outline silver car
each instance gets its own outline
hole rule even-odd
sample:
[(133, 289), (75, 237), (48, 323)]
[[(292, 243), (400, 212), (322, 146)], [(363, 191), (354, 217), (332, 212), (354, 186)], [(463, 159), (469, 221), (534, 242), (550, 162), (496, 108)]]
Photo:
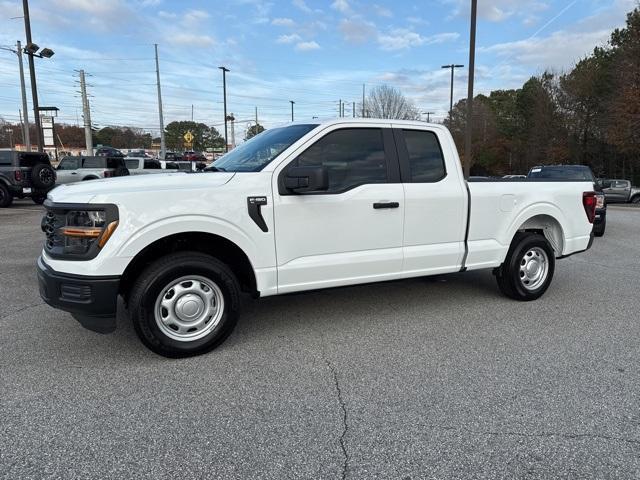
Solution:
[(122, 158), (116, 157), (94, 156), (71, 156), (63, 158), (56, 169), (57, 177), (57, 183), (62, 184), (80, 181), (91, 180), (129, 175), (129, 172)]

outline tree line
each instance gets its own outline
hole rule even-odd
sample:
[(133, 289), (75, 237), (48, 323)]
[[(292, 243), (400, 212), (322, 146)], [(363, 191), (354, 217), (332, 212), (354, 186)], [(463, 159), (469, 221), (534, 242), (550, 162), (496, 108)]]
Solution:
[[(472, 174), (481, 175), (524, 174), (534, 165), (567, 163), (589, 165), (597, 176), (631, 179), (640, 184), (640, 8), (636, 8), (627, 15), (625, 27), (613, 31), (607, 45), (596, 47), (592, 53), (578, 62), (570, 71), (560, 74), (548, 72), (532, 77), (520, 89), (492, 91), (489, 95), (479, 95), (474, 98), (472, 122)], [(463, 151), (466, 122), (466, 100), (458, 101), (445, 122), (450, 128), (459, 150)]]

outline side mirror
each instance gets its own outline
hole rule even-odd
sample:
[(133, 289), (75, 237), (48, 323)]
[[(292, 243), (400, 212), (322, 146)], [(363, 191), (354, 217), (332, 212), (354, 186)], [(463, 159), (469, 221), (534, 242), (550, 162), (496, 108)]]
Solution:
[(328, 190), (329, 186), (328, 171), (326, 167), (320, 166), (315, 167), (292, 167), (287, 170), (284, 182), (285, 188), (296, 193), (302, 193)]

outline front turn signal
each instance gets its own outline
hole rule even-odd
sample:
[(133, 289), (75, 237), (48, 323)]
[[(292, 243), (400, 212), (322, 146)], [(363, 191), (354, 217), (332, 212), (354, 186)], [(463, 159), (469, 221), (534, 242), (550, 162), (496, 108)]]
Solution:
[(114, 221), (108, 224), (98, 242), (98, 246), (101, 248), (103, 247), (112, 235), (118, 225), (118, 221)]

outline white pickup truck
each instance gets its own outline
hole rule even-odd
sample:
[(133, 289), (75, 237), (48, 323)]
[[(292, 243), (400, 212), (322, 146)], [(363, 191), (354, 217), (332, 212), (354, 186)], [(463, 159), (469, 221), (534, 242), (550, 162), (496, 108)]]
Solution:
[(534, 300), (543, 294), (552, 280), (556, 259), (589, 249), (593, 240), (592, 227), (596, 203), (592, 183), (524, 180), (465, 182), (453, 140), (446, 127), (418, 122), (364, 119), (342, 119), (320, 123), (295, 123), (266, 131), (228, 153), (202, 173), (173, 173), (101, 180), (57, 187), (48, 194), (42, 228), (47, 238), (37, 266), (41, 295), (48, 304), (69, 312), (87, 328), (105, 333), (114, 330), (118, 296), (122, 296), (141, 342), (160, 355), (179, 357), (207, 352), (223, 342), (236, 325), (243, 291), (263, 297), (277, 294), (478, 269), (494, 269), (500, 291), (516, 300)]

